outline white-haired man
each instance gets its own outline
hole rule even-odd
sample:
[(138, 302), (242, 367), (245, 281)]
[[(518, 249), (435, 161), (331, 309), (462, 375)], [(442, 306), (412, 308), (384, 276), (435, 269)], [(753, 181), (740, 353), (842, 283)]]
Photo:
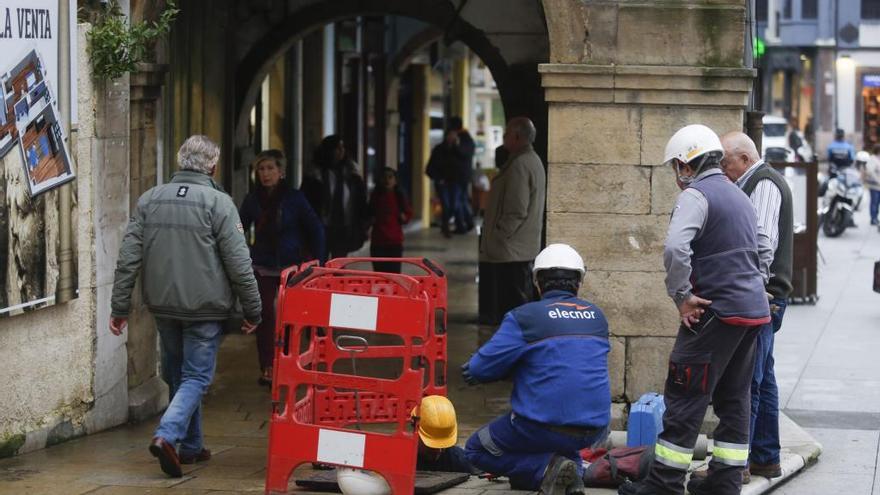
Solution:
[(504, 147), (509, 154), (506, 162), (492, 181), (481, 234), (479, 258), (480, 262), (480, 323), (494, 326), (499, 324), (504, 314), (512, 309), (532, 300), (534, 296), (531, 271), (532, 263), (541, 248), (541, 235), (543, 222), (546, 187), (546, 175), (542, 162), (532, 147), (536, 134), (535, 125), (527, 117), (515, 117), (508, 122), (504, 135)]
[(252, 333), (261, 318), (261, 302), (238, 212), (230, 197), (217, 186), (212, 178), (219, 156), (219, 147), (204, 136), (197, 135), (186, 139), (177, 154), (180, 169), (169, 183), (150, 189), (139, 198), (121, 245), (113, 287), (110, 328), (112, 334), (121, 335), (126, 325), (131, 305), (131, 293), (138, 275), (142, 271), (144, 300), (155, 319), (161, 342), (162, 379), (169, 385), (171, 401), (160, 422), (149, 448), (152, 455), (158, 458), (162, 471), (173, 477), (182, 477), (181, 465), (208, 460), (211, 454), (203, 445), (200, 408), (201, 400), (213, 378), (223, 322), (235, 313), (236, 302), (240, 301), (245, 320), (242, 331)]
[(750, 462), (744, 472), (744, 482), (748, 482), (752, 474), (771, 478), (781, 476), (780, 456), (778, 387), (775, 376), (773, 351), (774, 347), (774, 334), (780, 329), (789, 296), (792, 290), (793, 220), (792, 193), (784, 177), (762, 160), (755, 144), (750, 137), (738, 131), (725, 134), (721, 139), (724, 150), (724, 157), (721, 162), (722, 169), (729, 179), (735, 182), (749, 197), (757, 215), (758, 229), (768, 234), (773, 254), (769, 270), (770, 276), (765, 288), (770, 301), (772, 322), (761, 326), (756, 345), (756, 360), (751, 389)]

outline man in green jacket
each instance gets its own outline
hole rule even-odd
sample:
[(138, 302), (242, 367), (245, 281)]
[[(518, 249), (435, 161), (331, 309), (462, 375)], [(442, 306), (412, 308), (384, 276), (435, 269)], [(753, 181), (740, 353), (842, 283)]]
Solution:
[(211, 454), (203, 445), (200, 408), (201, 399), (212, 381), (223, 322), (235, 313), (239, 301), (244, 314), (243, 332), (250, 334), (261, 320), (261, 303), (242, 226), (234, 202), (215, 183), (212, 178), (219, 156), (219, 147), (204, 136), (196, 135), (186, 139), (177, 154), (180, 169), (168, 184), (151, 188), (140, 197), (122, 242), (113, 286), (110, 330), (115, 335), (121, 335), (126, 325), (131, 305), (131, 295), (137, 276), (141, 273), (144, 300), (155, 319), (161, 342), (161, 364), (163, 380), (169, 385), (171, 400), (148, 449), (158, 459), (162, 470), (172, 477), (182, 477), (181, 465), (208, 460)]

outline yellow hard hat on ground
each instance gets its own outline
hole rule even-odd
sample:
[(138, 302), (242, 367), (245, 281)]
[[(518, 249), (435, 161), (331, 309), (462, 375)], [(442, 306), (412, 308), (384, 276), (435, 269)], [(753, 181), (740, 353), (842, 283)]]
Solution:
[(431, 395), (423, 398), (419, 406), (413, 409), (412, 416), (419, 418), (419, 424), (418, 433), (424, 444), (431, 448), (442, 449), (454, 446), (457, 441), (457, 424), (455, 411), (452, 403), (445, 397), (437, 395)]

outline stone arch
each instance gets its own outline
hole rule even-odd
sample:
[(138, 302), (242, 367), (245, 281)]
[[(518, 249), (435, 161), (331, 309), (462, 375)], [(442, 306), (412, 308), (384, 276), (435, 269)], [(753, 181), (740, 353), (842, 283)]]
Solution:
[[(579, 0), (542, 0), (550, 45), (549, 62), (554, 63), (574, 64), (585, 63), (590, 55), (591, 47), (590, 29), (588, 23), (587, 9), (585, 3)], [(614, 13), (614, 6), (606, 8), (610, 12)]]
[(442, 39), (443, 32), (432, 26), (430, 26), (415, 35), (401, 48), (399, 53), (392, 59), (388, 67), (387, 90), (392, 85), (399, 74), (403, 72), (417, 52), (436, 41)]
[(290, 13), (253, 45), (237, 66), (235, 77), (235, 110), (234, 121), (237, 130), (246, 123), (247, 111), (256, 99), (262, 75), (266, 74), (273, 61), (291, 47), (295, 41), (312, 30), (331, 22), (358, 16), (379, 15), (397, 15), (416, 19), (442, 30), (445, 40), (463, 42), (482, 60), (493, 74), (506, 112), (510, 114), (525, 114), (542, 121), (547, 119), (539, 114), (547, 108), (526, 108), (522, 102), (529, 101), (497, 47), (493, 45), (485, 33), (459, 17), (451, 2), (444, 0), (334, 0), (312, 4)]

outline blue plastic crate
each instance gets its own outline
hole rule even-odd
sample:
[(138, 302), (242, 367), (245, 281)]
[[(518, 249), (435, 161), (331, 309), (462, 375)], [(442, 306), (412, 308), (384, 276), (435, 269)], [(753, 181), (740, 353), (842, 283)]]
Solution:
[(662, 421), (665, 410), (665, 405), (663, 395), (650, 392), (640, 397), (638, 401), (631, 406), (628, 422), (627, 439), (627, 446), (632, 447), (655, 444), (659, 434), (664, 430)]

